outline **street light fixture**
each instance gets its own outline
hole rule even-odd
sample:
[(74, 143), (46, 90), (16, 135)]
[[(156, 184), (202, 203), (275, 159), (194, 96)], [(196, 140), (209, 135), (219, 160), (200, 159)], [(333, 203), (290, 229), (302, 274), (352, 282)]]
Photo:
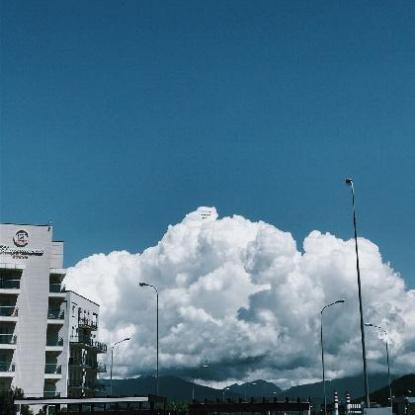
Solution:
[[(193, 378), (192, 387), (192, 399), (194, 402), (195, 398), (195, 378)], [(209, 366), (207, 362), (205, 360), (204, 364), (203, 362), (201, 368), (208, 368)]]
[(366, 355), (365, 332), (364, 327), (363, 306), (362, 295), (361, 282), (360, 271), (359, 256), (357, 234), (356, 212), (355, 201), (355, 197), (354, 184), (352, 178), (346, 178), (345, 183), (351, 187), (352, 195), (353, 216), (354, 236), (355, 241), (356, 263), (358, 290), (359, 299), (360, 321), (361, 336), (362, 350), (363, 368), (364, 376), (364, 382), (366, 401), (366, 407), (370, 409), (370, 401), (368, 379), (367, 368)]
[(387, 331), (383, 328), (379, 326), (369, 323), (365, 323), (365, 326), (375, 328), (382, 332), (385, 336), (385, 340), (386, 356), (388, 375), (389, 396), (391, 406), (392, 408), (392, 390), (391, 386), (390, 365), (389, 351), (388, 340), (388, 335)]
[(157, 289), (154, 285), (144, 282), (139, 282), (139, 286), (142, 287), (148, 287), (153, 288), (156, 294), (156, 396), (158, 396), (159, 390), (159, 336), (159, 294)]
[(340, 299), (326, 305), (322, 308), (320, 313), (321, 327), (320, 333), (321, 347), (322, 370), (323, 385), (324, 405), (324, 415), (327, 415), (327, 403), (326, 388), (325, 373), (324, 352), (324, 348), (323, 327), (323, 312), (328, 308), (334, 305), (344, 303), (345, 301), (344, 299)]
[(113, 344), (110, 348), (110, 371), (110, 393), (112, 397), (113, 391), (113, 358), (114, 348), (121, 343), (127, 341), (131, 340), (131, 338), (125, 338)]

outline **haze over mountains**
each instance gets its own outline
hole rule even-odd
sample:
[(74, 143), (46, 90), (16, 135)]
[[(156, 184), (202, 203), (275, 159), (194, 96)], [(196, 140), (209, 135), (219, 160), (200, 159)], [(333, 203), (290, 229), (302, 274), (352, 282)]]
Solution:
[[(293, 399), (299, 398), (304, 399), (312, 398), (313, 401), (320, 400), (322, 392), (322, 383), (320, 382), (296, 386), (283, 390), (273, 383), (262, 380), (257, 380), (252, 382), (240, 384), (233, 384), (221, 389), (217, 389), (197, 384), (194, 385), (195, 392), (194, 395), (197, 400), (214, 399), (262, 398), (262, 397), (284, 399), (287, 397)], [(173, 376), (160, 376), (159, 383), (160, 394), (171, 400), (180, 400), (187, 401), (192, 399), (193, 389), (193, 382)], [(119, 379), (113, 379), (113, 391), (114, 395), (145, 395), (154, 393), (155, 382), (153, 377), (139, 377), (141, 378)], [(327, 383), (327, 392), (329, 397), (333, 396), (334, 390), (338, 392), (340, 397), (344, 396), (348, 391), (351, 395), (353, 399), (363, 395), (363, 385), (362, 376), (347, 377), (333, 380)], [(376, 374), (369, 377), (370, 390), (375, 391), (387, 385), (387, 376), (382, 374)], [(105, 378), (102, 382), (109, 388), (109, 380)]]

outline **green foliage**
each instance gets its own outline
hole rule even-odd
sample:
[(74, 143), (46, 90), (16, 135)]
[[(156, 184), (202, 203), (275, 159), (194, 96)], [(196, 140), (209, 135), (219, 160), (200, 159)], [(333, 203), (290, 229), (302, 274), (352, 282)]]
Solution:
[[(24, 396), (23, 390), (19, 388), (12, 388), (6, 391), (0, 391), (0, 415), (16, 415), (16, 408), (14, 404), (15, 399), (23, 398)], [(33, 413), (28, 406), (23, 405), (21, 409), (21, 415), (33, 415)]]
[(169, 401), (166, 408), (166, 412), (169, 413), (177, 415), (184, 415), (188, 414), (189, 407), (187, 402), (183, 401)]

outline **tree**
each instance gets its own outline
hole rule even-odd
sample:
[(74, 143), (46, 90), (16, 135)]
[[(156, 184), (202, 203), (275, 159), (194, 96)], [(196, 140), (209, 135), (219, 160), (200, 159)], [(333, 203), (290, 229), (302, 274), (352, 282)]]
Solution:
[[(18, 388), (12, 388), (6, 391), (0, 391), (0, 415), (16, 415), (16, 408), (14, 404), (15, 399), (19, 399), (24, 397), (23, 389)], [(21, 413), (23, 415), (33, 415), (33, 413), (28, 406), (22, 404)]]

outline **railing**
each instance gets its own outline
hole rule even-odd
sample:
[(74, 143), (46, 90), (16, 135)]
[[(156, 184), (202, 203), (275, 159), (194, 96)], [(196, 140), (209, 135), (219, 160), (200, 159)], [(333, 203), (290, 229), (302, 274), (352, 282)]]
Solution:
[(17, 317), (18, 315), (18, 308), (15, 306), (0, 306), (0, 316), (13, 317)]
[(0, 332), (0, 344), (16, 344), (17, 338), (17, 336), (13, 334), (1, 334)]
[(64, 319), (64, 310), (56, 309), (49, 309), (48, 312), (48, 319)]
[(61, 374), (61, 365), (59, 365), (55, 363), (46, 363), (45, 366), (45, 373), (48, 374)]
[(19, 289), (20, 287), (20, 279), (0, 279), (0, 289)]
[(79, 367), (96, 371), (100, 373), (104, 373), (108, 370), (106, 370), (106, 366), (105, 364), (100, 362), (100, 363), (95, 362), (93, 363), (87, 362), (83, 363), (82, 361), (78, 360), (73, 360), (73, 358), (69, 358), (69, 366)]
[(86, 382), (85, 384), (78, 384), (70, 383), (69, 382), (68, 387), (75, 389), (89, 389), (95, 391), (102, 391), (106, 390), (106, 388), (104, 384), (96, 383), (90, 383)]
[(15, 364), (11, 362), (0, 362), (0, 372), (15, 372)]
[(65, 287), (63, 286), (59, 283), (50, 283), (49, 286), (49, 292), (54, 293), (61, 293), (65, 292)]
[(97, 366), (97, 371), (100, 373), (106, 373), (107, 369), (106, 370), (106, 365), (103, 363), (98, 363)]
[(56, 390), (44, 390), (44, 392), (43, 393), (45, 398), (59, 398), (60, 396), (60, 392), (56, 392)]
[(88, 317), (79, 317), (78, 320), (78, 326), (81, 327), (89, 328), (92, 330), (97, 330), (97, 322), (87, 318)]
[(103, 343), (99, 342), (95, 341), (97, 342), (94, 342), (94, 346), (97, 350), (97, 353), (106, 353), (107, 351), (107, 345)]
[(90, 338), (86, 336), (71, 336), (69, 340), (73, 343), (79, 343), (92, 347), (96, 349), (97, 353), (106, 353), (107, 349), (107, 345), (103, 343), (96, 341), (95, 341)]
[(56, 338), (47, 338), (47, 342), (46, 345), (49, 346), (63, 346), (63, 340), (62, 338), (58, 338), (54, 337)]

